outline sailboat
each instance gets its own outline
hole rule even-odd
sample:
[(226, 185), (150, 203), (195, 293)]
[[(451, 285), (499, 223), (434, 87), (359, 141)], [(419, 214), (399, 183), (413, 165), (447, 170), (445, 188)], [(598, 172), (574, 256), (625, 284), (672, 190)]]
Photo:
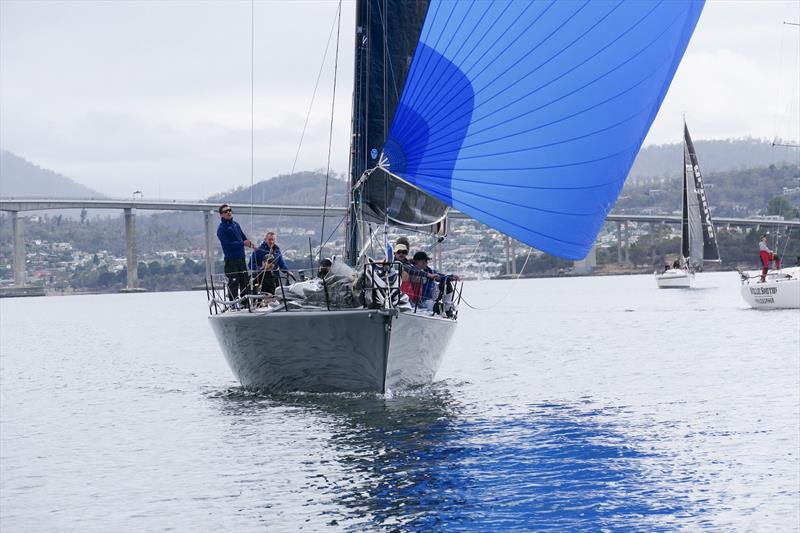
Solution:
[(800, 309), (800, 266), (792, 266), (774, 270), (769, 270), (764, 281), (761, 281), (761, 271), (740, 272), (741, 280), (741, 296), (749, 306), (755, 309)]
[[(769, 270), (764, 280), (761, 279), (761, 272), (757, 271), (745, 272), (740, 271), (741, 281), (740, 289), (742, 297), (749, 306), (755, 309), (800, 309), (800, 263), (799, 265), (773, 270)], [(795, 149), (800, 149), (800, 145), (796, 142), (789, 142), (779, 141), (778, 135), (771, 145)], [(797, 30), (797, 24), (788, 24)], [(773, 244), (777, 248), (778, 238)], [(799, 75), (796, 69), (795, 78)], [(789, 233), (786, 236), (788, 244)], [(800, 123), (795, 119), (794, 124)], [(787, 21), (782, 24), (787, 25)]]
[(715, 231), (695, 149), (687, 126), (684, 121), (684, 155), (681, 232), (681, 258), (672, 266), (666, 265), (664, 270), (655, 272), (655, 278), (659, 288), (690, 288), (697, 270), (702, 270), (703, 262), (721, 262)]
[(293, 307), (286, 302), (249, 312), (213, 300), (209, 320), (230, 367), (243, 386), (275, 390), (379, 392), (432, 382), (457, 326), (457, 312), (432, 314), (415, 308), (394, 288), (399, 274), (390, 254), (379, 258), (366, 257), (391, 227), (446, 237), (448, 209), (453, 208), (527, 245), (567, 259), (582, 259), (590, 251), (662, 102), (702, 11), (703, 1), (556, 2), (359, 0), (356, 4), (356, 24), (349, 211), (343, 260), (333, 261), (342, 282), (335, 288), (324, 285), (324, 300), (312, 289), (321, 305)]

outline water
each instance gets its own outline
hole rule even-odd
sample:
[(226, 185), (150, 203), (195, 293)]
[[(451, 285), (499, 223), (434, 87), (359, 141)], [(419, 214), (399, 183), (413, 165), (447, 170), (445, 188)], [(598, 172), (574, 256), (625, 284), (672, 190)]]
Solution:
[(0, 528), (4, 533), (36, 531), (454, 531), (718, 529), (788, 531), (800, 529), (800, 319), (798, 311), (753, 311), (740, 299), (736, 273), (699, 274), (697, 290), (658, 291), (651, 276), (467, 282), (467, 301), (481, 311), (462, 306), (459, 328), (434, 386), (387, 395), (257, 395), (240, 390), (226, 366), (206, 320), (204, 293), (170, 293), (14, 299), (0, 300)]

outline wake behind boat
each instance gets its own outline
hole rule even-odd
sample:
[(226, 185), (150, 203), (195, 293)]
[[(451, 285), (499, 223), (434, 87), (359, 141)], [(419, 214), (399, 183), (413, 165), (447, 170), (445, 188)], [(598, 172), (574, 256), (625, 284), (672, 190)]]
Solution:
[(720, 258), (715, 231), (695, 149), (687, 126), (684, 121), (684, 157), (681, 238), (681, 257), (671, 266), (666, 264), (663, 271), (654, 273), (658, 288), (690, 288), (697, 270), (702, 270), (703, 262), (720, 262)]
[[(633, 1), (617, 3), (446, 1), (361, 0), (356, 3), (355, 78), (353, 102), (350, 189), (343, 265), (338, 290), (325, 284), (297, 297), (314, 300), (298, 303), (278, 290), (266, 309), (234, 310), (243, 299), (211, 297), (211, 323), (231, 368), (244, 386), (276, 390), (373, 391), (432, 382), (455, 328), (460, 290), (442, 284), (439, 299), (430, 311), (411, 304), (399, 290), (406, 267), (396, 263), (387, 247), (389, 227), (446, 238), (448, 208), (453, 208), (529, 246), (566, 259), (582, 259), (589, 253), (666, 93), (700, 15), (704, 2)], [(366, 252), (384, 249), (378, 271)]]

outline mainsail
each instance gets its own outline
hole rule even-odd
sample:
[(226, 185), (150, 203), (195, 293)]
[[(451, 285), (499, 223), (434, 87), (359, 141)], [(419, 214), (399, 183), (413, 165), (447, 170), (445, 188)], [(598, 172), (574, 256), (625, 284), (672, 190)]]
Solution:
[(683, 192), (682, 231), (682, 254), (686, 262), (693, 268), (701, 268), (703, 261), (720, 261), (719, 252), (713, 223), (694, 146), (687, 127), (684, 122), (684, 169)]
[[(703, 1), (538, 2), (431, 0), (385, 143), (378, 145), (378, 132), (354, 128), (355, 160), (373, 166), (379, 163), (394, 176), (478, 220), (522, 242), (555, 255), (578, 260), (588, 253), (620, 190), (665, 95), (702, 10)], [(407, 63), (402, 52), (391, 49), (395, 31), (364, 33), (365, 14), (391, 23), (411, 24), (424, 10), (421, 3), (382, 0), (362, 1), (357, 8), (361, 43), (388, 43), (386, 69), (369, 79), (388, 79), (383, 115), (370, 104), (353, 122), (368, 115), (390, 116), (395, 87), (400, 87)], [(377, 184), (390, 204), (398, 198), (381, 183)], [(356, 94), (374, 88), (373, 97), (382, 94), (372, 85), (357, 85)], [(373, 68), (357, 54), (356, 71)], [(380, 212), (379, 198), (370, 207)], [(430, 212), (413, 208), (414, 215)], [(435, 216), (420, 221), (430, 223)]]

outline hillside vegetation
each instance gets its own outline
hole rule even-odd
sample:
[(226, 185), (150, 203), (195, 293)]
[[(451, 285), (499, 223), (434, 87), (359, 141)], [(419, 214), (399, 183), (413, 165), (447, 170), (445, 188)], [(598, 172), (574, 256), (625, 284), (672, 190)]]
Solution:
[(78, 198), (104, 198), (105, 196), (65, 176), (54, 171), (42, 168), (6, 150), (0, 149), (0, 197), (55, 197)]

